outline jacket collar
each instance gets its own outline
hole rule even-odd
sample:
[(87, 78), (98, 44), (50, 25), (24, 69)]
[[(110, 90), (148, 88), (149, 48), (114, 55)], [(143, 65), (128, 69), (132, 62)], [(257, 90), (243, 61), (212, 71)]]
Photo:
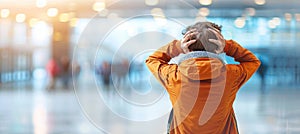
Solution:
[(217, 54), (205, 51), (194, 51), (184, 54), (182, 54), (178, 56), (178, 59), (176, 64), (179, 65), (184, 61), (192, 58), (201, 58), (205, 57), (210, 58), (215, 58), (220, 60), (224, 65), (227, 64), (225, 58), (225, 56), (220, 56), (223, 54)]

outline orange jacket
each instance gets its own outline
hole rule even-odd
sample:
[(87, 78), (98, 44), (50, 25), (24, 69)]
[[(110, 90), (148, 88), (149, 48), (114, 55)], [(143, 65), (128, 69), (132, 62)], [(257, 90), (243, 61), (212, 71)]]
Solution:
[[(182, 53), (179, 40), (175, 40), (156, 51), (145, 60), (147, 65), (150, 70), (166, 89), (170, 97), (174, 112), (170, 133), (175, 134), (234, 134), (238, 133), (237, 125), (233, 108), (233, 103), (235, 99), (237, 92), (242, 85), (253, 75), (260, 65), (260, 61), (255, 56), (255, 55), (232, 40), (226, 40), (226, 44), (224, 51), (227, 55), (232, 57), (241, 64), (225, 64), (217, 57), (208, 57), (206, 56), (185, 58), (180, 64), (169, 64), (170, 60)], [(196, 53), (206, 53), (204, 52), (196, 51)]]

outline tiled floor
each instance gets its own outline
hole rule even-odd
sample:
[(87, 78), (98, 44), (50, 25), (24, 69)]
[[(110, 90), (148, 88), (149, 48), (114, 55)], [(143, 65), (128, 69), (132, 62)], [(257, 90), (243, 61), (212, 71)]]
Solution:
[[(0, 89), (0, 133), (3, 134), (66, 134), (91, 134), (100, 133), (127, 134), (164, 133), (166, 130), (166, 126), (170, 104), (168, 101), (168, 97), (162, 89), (154, 90), (149, 90), (150, 87), (139, 89), (141, 81), (136, 84), (129, 84), (121, 85), (118, 92), (112, 92), (109, 88), (94, 84), (95, 81), (86, 79), (78, 84), (74, 90), (66, 90), (58, 88), (53, 91), (46, 91), (42, 86), (32, 87), (21, 86), (10, 89), (2, 85)], [(240, 91), (234, 105), (237, 117), (239, 129), (241, 134), (296, 134), (300, 133), (300, 89), (295, 86), (285, 86), (267, 85), (265, 94), (261, 94), (258, 88), (260, 83), (256, 75)]]

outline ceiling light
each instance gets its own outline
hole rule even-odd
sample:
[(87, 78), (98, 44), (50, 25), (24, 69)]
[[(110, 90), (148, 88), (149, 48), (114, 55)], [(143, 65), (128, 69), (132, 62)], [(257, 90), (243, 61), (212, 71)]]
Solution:
[(285, 13), (285, 17), (286, 21), (291, 21), (292, 17), (293, 16), (289, 13)]
[(33, 27), (37, 24), (38, 20), (37, 18), (33, 18), (29, 20), (29, 26), (32, 27)]
[(70, 17), (68, 13), (62, 13), (61, 15), (60, 13), (59, 20), (61, 22), (68, 22), (70, 19)]
[(93, 5), (93, 10), (99, 12), (106, 8), (105, 2), (95, 2)]
[(199, 0), (199, 3), (202, 5), (211, 5), (212, 4), (212, 0)]
[(17, 14), (16, 17), (16, 22), (21, 23), (25, 21), (26, 19), (26, 15), (24, 14)]
[(298, 13), (295, 14), (296, 21), (300, 22), (300, 14)]
[(275, 17), (272, 19), (275, 25), (277, 26), (281, 24), (281, 19), (279, 17)]
[(208, 16), (210, 12), (210, 10), (208, 8), (204, 7), (202, 8), (200, 8), (198, 14), (201, 16)]
[(53, 17), (57, 16), (58, 12), (58, 9), (56, 8), (50, 8), (47, 10), (47, 14), (49, 17)]
[(36, 0), (36, 7), (41, 8), (45, 7), (47, 4), (47, 0)]
[(245, 26), (245, 22), (246, 23), (244, 18), (240, 17), (238, 18), (234, 21), (235, 26), (238, 28), (243, 28)]
[(71, 26), (69, 27), (76, 27), (78, 20), (78, 18), (72, 18), (70, 21), (69, 25)]
[(269, 20), (268, 23), (269, 28), (273, 29), (276, 28), (276, 24), (274, 23), (277, 23), (273, 21), (275, 20)]
[(2, 9), (1, 12), (1, 17), (3, 18), (7, 18), (9, 16), (10, 12), (10, 10), (8, 9)]
[(246, 8), (246, 11), (249, 16), (254, 16), (256, 14), (256, 10), (253, 8)]
[(159, 2), (159, 0), (145, 0), (145, 4), (149, 6), (154, 6), (158, 4)]
[(259, 5), (263, 5), (267, 2), (264, 0), (254, 0), (255, 4)]
[(153, 8), (151, 11), (152, 16), (165, 16), (162, 9), (160, 8)]

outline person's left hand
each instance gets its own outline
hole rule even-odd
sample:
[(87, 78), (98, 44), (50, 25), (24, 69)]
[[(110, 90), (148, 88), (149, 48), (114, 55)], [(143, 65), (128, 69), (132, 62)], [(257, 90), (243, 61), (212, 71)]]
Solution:
[(211, 31), (216, 35), (217, 39), (209, 39), (210, 42), (216, 44), (218, 47), (216, 51), (217, 54), (219, 54), (223, 52), (225, 45), (226, 45), (225, 40), (222, 35), (222, 34), (213, 29), (208, 29)]
[(181, 41), (181, 49), (182, 49), (184, 53), (187, 53), (191, 51), (187, 48), (190, 46), (190, 45), (196, 42), (196, 41), (197, 40), (192, 38), (198, 34), (199, 33), (195, 30), (197, 29), (193, 29), (191, 30), (186, 33)]

